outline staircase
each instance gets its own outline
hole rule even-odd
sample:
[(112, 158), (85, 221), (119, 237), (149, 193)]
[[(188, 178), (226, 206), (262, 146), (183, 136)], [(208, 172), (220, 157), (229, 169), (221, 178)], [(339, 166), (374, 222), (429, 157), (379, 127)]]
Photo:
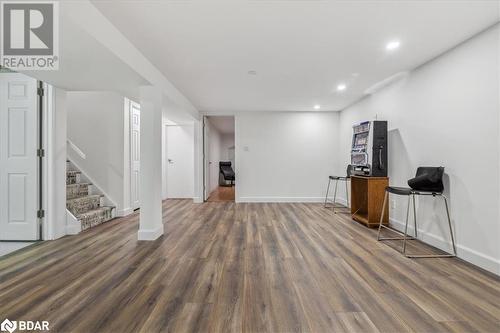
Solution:
[(68, 233), (77, 233), (99, 225), (112, 219), (115, 217), (115, 207), (102, 193), (99, 189), (90, 182), (88, 178), (79, 171), (74, 164), (67, 160), (66, 186), (67, 227), (72, 231)]

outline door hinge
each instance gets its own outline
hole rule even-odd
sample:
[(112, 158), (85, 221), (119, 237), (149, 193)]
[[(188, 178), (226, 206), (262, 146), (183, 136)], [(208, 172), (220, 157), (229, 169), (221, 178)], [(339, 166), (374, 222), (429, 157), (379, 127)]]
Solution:
[(45, 212), (42, 208), (41, 210), (38, 210), (37, 213), (37, 218), (44, 218), (45, 214)]
[(44, 89), (42, 88), (37, 88), (37, 92), (38, 96), (44, 96)]
[(39, 157), (43, 157), (45, 156), (45, 152), (44, 149), (37, 149), (37, 156)]

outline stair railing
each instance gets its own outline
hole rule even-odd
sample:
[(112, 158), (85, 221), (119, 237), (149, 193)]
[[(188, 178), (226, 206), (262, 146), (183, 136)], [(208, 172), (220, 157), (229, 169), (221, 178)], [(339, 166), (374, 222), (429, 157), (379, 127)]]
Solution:
[(84, 152), (75, 144), (69, 139), (67, 139), (67, 143), (68, 147), (69, 147), (78, 155), (83, 159), (86, 159), (86, 156)]

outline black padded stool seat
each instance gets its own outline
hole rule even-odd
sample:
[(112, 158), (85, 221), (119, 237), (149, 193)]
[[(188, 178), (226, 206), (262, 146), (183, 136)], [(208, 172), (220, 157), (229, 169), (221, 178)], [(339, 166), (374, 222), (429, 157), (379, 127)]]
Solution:
[(386, 192), (387, 192), (398, 195), (411, 195), (413, 191), (411, 188), (400, 187), (396, 187), (388, 186), (390, 187), (386, 187)]
[[(444, 173), (444, 167), (419, 167), (416, 172), (416, 176), (408, 181), (409, 188), (388, 186), (385, 190), (385, 194), (379, 226), (377, 239), (380, 241), (385, 240), (403, 240), (403, 245), (402, 252), (405, 256), (413, 258), (425, 258), (448, 257), (452, 257), (456, 256), (456, 250), (448, 205), (447, 198), (443, 193), (444, 187), (442, 180)], [(406, 241), (417, 239), (417, 220), (415, 199), (415, 195), (422, 196), (442, 197), (444, 200), (447, 216), (453, 252), (452, 254), (419, 255), (409, 254), (406, 253)], [(382, 224), (382, 218), (384, 214), (389, 194), (399, 195), (408, 197), (408, 201), (405, 228), (404, 233)], [(410, 205), (411, 197), (413, 200), (414, 229), (414, 238), (407, 234), (408, 229)], [(390, 230), (402, 236), (403, 237), (380, 237), (382, 228)]]
[(408, 184), (411, 188), (397, 187), (393, 187), (391, 186), (386, 188), (387, 192), (398, 195), (441, 195), (444, 189), (442, 179), (444, 172), (444, 167), (419, 167), (414, 178), (408, 180)]
[(346, 180), (352, 178), (349, 176), (329, 176), (329, 179), (334, 180)]

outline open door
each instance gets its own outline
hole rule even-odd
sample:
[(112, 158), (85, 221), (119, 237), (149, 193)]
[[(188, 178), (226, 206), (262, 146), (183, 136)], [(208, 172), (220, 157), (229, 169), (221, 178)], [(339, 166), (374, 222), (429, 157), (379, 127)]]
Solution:
[(10, 240), (29, 241), (38, 240), (38, 197), (39, 193), (38, 174), (38, 158), (37, 154), (39, 127), (37, 101), (37, 80), (18, 73), (0, 73), (0, 240)]
[(208, 135), (209, 137), (207, 122), (208, 121), (206, 115), (203, 118), (203, 201), (207, 200), (209, 195), (210, 179), (210, 173), (209, 152), (209, 140)]
[(131, 150), (130, 154), (131, 164), (131, 182), (130, 186), (131, 190), (131, 203), (132, 209), (136, 209), (140, 207), (140, 108), (139, 104), (130, 101), (130, 126), (131, 132), (130, 144)]

